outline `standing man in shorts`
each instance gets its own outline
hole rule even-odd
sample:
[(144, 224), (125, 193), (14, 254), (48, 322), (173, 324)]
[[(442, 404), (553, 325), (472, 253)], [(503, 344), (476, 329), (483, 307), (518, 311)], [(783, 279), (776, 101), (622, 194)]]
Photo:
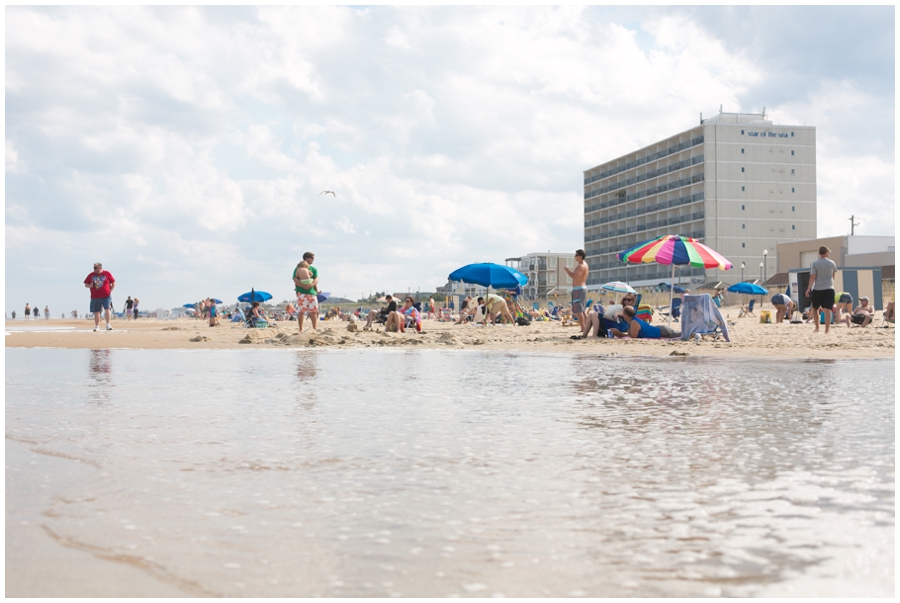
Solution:
[(586, 319), (585, 308), (587, 291), (585, 285), (589, 271), (589, 267), (585, 261), (586, 255), (584, 249), (578, 249), (575, 253), (576, 266), (574, 270), (570, 270), (568, 266), (564, 266), (564, 270), (573, 281), (572, 296), (572, 315), (577, 318), (579, 326), (584, 330), (586, 323)]
[(834, 279), (837, 269), (835, 262), (827, 258), (831, 250), (822, 245), (819, 249), (819, 259), (811, 263), (810, 278), (806, 294), (810, 298), (815, 326), (814, 332), (819, 332), (819, 308), (824, 312), (825, 331), (827, 335), (831, 323), (832, 311), (835, 302)]
[(312, 265), (316, 255), (310, 251), (303, 254), (303, 260), (309, 264), (308, 269), (313, 280), (312, 284), (304, 285), (300, 280), (297, 274), (299, 266), (294, 269), (293, 278), (297, 300), (298, 328), (302, 334), (304, 314), (309, 314), (312, 329), (316, 331), (317, 325), (317, 319), (319, 310), (317, 297), (318, 291), (318, 270)]
[(103, 270), (101, 263), (95, 263), (93, 272), (88, 275), (84, 281), (85, 287), (90, 289), (91, 296), (90, 311), (94, 313), (95, 326), (94, 331), (99, 331), (99, 326), (101, 309), (105, 311), (106, 330), (111, 332), (110, 319), (111, 294), (115, 286), (115, 278), (107, 271)]

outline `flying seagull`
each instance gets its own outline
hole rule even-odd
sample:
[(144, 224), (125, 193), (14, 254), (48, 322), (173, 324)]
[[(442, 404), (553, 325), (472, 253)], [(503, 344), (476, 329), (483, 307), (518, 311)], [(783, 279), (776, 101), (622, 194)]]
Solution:
[(323, 194), (332, 194), (336, 199), (336, 195), (333, 191), (325, 190), (320, 193), (320, 197)]

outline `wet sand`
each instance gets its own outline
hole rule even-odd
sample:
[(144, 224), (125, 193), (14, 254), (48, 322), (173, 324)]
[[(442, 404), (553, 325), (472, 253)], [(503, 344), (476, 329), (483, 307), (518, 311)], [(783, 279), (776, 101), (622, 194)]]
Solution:
[[(362, 331), (362, 323), (356, 324), (357, 332), (348, 330), (350, 323), (336, 320), (320, 321), (317, 331), (312, 331), (307, 320), (304, 333), (299, 334), (296, 322), (274, 322), (269, 329), (248, 329), (235, 322), (213, 327), (195, 319), (114, 321), (112, 332), (93, 332), (93, 322), (83, 320), (19, 321), (7, 322), (7, 328), (68, 327), (72, 330), (40, 332), (11, 332), (6, 337), (6, 347), (46, 347), (88, 349), (234, 349), (335, 347), (352, 348), (406, 347), (424, 349), (468, 348), (505, 351), (565, 352), (659, 356), (678, 355), (756, 358), (830, 359), (849, 358), (894, 358), (895, 325), (881, 328), (881, 312), (868, 327), (833, 326), (827, 336), (822, 325), (819, 333), (813, 333), (813, 324), (759, 324), (757, 317), (728, 318), (731, 342), (706, 337), (702, 342), (674, 340), (614, 340), (595, 338), (571, 340), (578, 330), (575, 326), (562, 326), (560, 322), (536, 322), (527, 327), (458, 325), (430, 320), (423, 321), (423, 334), (408, 330), (405, 334), (387, 333), (378, 324), (374, 331)], [(737, 314), (726, 309), (725, 316)]]

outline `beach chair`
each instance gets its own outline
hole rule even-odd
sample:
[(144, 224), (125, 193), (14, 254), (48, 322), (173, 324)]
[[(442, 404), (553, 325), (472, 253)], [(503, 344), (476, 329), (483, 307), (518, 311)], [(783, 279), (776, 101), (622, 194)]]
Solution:
[[(672, 301), (672, 306), (671, 311), (672, 319), (677, 322), (681, 313), (680, 308), (681, 308), (682, 300), (681, 298), (674, 298)], [(657, 311), (663, 316), (668, 317), (670, 313), (670, 308), (668, 306), (657, 307)]]
[(754, 308), (756, 301), (755, 299), (751, 299), (747, 307), (742, 307), (738, 315), (739, 318), (745, 316), (752, 316), (757, 317), (754, 313)]

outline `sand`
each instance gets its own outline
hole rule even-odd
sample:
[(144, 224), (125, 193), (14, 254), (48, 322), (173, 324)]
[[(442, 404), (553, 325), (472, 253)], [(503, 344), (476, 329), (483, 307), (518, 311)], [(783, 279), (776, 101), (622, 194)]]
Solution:
[[(305, 332), (299, 335), (296, 322), (280, 322), (267, 329), (247, 329), (236, 323), (227, 323), (214, 327), (196, 319), (113, 321), (114, 331), (93, 333), (93, 322), (84, 320), (7, 321), (7, 328), (73, 327), (67, 331), (31, 332), (7, 332), (6, 347), (43, 347), (87, 349), (216, 349), (351, 348), (477, 349), (484, 350), (660, 356), (679, 355), (751, 358), (836, 359), (841, 358), (894, 358), (895, 326), (881, 327), (881, 315), (878, 311), (876, 320), (867, 327), (832, 326), (830, 333), (813, 333), (813, 324), (760, 324), (755, 317), (729, 318), (731, 342), (706, 338), (701, 342), (674, 340), (614, 340), (595, 338), (571, 341), (570, 336), (579, 333), (576, 326), (563, 326), (558, 322), (537, 322), (528, 327), (460, 325), (424, 320), (422, 335), (408, 329), (405, 334), (387, 333), (380, 327), (370, 332), (348, 330), (349, 322), (335, 320), (321, 321), (315, 333), (305, 321)], [(736, 316), (727, 309), (723, 314)]]

